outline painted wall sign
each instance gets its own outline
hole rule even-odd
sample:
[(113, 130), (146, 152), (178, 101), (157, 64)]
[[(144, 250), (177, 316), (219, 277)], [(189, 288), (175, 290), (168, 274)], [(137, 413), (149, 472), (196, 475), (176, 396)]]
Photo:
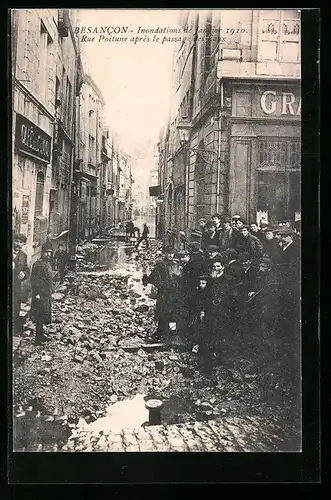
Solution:
[(22, 211), (21, 222), (22, 224), (26, 224), (28, 223), (29, 209), (29, 204), (30, 196), (28, 195), (23, 195), (22, 200)]
[(280, 92), (275, 90), (267, 90), (263, 92), (260, 98), (260, 105), (262, 110), (265, 115), (272, 116), (301, 116), (301, 97), (297, 96), (292, 92), (288, 92), (284, 91)]
[(25, 117), (17, 113), (16, 118), (16, 146), (19, 151), (32, 156), (44, 162), (49, 163), (51, 159), (51, 144), (52, 138), (41, 129)]

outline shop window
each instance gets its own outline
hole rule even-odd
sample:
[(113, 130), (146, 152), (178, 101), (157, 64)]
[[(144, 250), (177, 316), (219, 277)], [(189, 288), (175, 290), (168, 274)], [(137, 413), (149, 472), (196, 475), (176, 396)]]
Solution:
[(299, 140), (266, 140), (264, 139), (258, 142), (257, 157), (257, 211), (262, 211), (267, 212), (269, 223), (276, 224), (278, 220), (285, 216), (295, 219), (296, 214), (300, 212), (301, 199), (300, 195), (301, 187), (301, 177), (300, 173), (301, 159), (301, 145)]

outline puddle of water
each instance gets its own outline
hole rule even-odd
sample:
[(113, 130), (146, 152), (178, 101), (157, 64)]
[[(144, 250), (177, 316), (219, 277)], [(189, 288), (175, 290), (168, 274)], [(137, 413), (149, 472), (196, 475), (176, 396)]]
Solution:
[(145, 395), (138, 394), (133, 399), (117, 402), (108, 406), (106, 416), (100, 418), (89, 424), (88, 424), (82, 419), (78, 422), (77, 429), (89, 431), (94, 431), (98, 432), (102, 430), (105, 431), (110, 430), (113, 432), (120, 432), (123, 430), (131, 430), (139, 429), (143, 423), (147, 422), (149, 417), (149, 413), (145, 406)]
[(122, 245), (107, 244), (100, 249), (98, 257), (98, 263), (102, 265), (106, 265), (111, 268), (117, 265), (121, 266), (122, 265), (128, 262), (129, 257), (130, 258), (133, 248), (133, 247)]

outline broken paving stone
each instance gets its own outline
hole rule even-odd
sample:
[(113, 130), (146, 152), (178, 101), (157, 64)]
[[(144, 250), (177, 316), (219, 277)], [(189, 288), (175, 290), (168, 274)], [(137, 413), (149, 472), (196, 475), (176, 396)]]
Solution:
[(115, 404), (118, 400), (118, 396), (115, 394), (114, 394), (110, 397), (109, 402), (113, 404), (114, 402)]
[(66, 296), (62, 293), (56, 293), (58, 292), (52, 294), (52, 299), (58, 301), (56, 300), (61, 300)]
[(52, 357), (46, 354), (45, 354), (41, 356), (41, 360), (44, 361), (51, 361)]
[(94, 352), (93, 351), (92, 355), (94, 358), (95, 359), (100, 363), (102, 363), (103, 360), (102, 359), (98, 353)]
[(74, 361), (76, 362), (83, 363), (84, 361), (84, 357), (79, 355), (75, 355), (73, 358)]

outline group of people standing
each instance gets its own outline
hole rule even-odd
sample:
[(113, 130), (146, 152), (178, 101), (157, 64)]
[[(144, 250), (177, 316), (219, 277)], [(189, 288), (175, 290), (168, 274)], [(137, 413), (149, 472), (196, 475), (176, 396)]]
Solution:
[(157, 288), (157, 295), (155, 315), (158, 324), (157, 337), (169, 335), (174, 330), (198, 347), (206, 369), (211, 370), (214, 361), (222, 359), (225, 352), (230, 349), (235, 337), (242, 336), (253, 330), (268, 331), (279, 326), (280, 330), (293, 327), (293, 322), (298, 322), (300, 317), (300, 225), (284, 219), (275, 228), (254, 221), (247, 226), (240, 216), (229, 218), (215, 214), (209, 221), (200, 220), (201, 234), (200, 240), (186, 243), (186, 249), (176, 250), (174, 244), (166, 246), (164, 255), (160, 257), (150, 275), (143, 275), (143, 285), (151, 284)]
[(31, 271), (27, 263), (27, 256), (23, 249), (27, 240), (26, 236), (22, 234), (14, 234), (13, 239), (13, 262), (12, 266), (13, 274), (12, 286), (13, 306), (13, 330), (15, 334), (20, 334), (22, 327), (22, 322), (20, 317), (23, 289), (24, 286), (29, 288), (31, 293), (31, 299), (30, 318), (35, 322), (36, 328), (36, 344), (42, 343), (45, 339), (44, 330), (44, 325), (51, 323), (51, 299), (53, 288), (53, 281), (54, 275), (58, 273), (60, 282), (63, 282), (67, 270), (68, 262), (68, 255), (64, 244), (60, 244), (57, 250), (54, 253), (51, 235), (47, 234), (47, 240), (42, 246), (40, 258), (33, 263)]

